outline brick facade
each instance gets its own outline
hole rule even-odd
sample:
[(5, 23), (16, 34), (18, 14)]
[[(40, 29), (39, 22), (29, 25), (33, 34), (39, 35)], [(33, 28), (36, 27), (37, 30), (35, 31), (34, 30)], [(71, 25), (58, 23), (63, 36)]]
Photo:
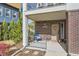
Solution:
[(52, 24), (60, 24), (58, 23), (63, 22), (63, 20), (61, 21), (62, 20), (58, 21), (44, 21), (36, 22), (35, 28), (35, 32), (39, 32), (44, 40), (46, 38), (49, 40), (51, 40), (51, 34), (52, 36), (51, 28)]
[(68, 14), (68, 46), (69, 44), (68, 48), (69, 46), (69, 52), (75, 54), (79, 54), (79, 11), (78, 10), (76, 11), (69, 11)]
[(49, 22), (36, 22), (35, 28), (35, 32), (39, 32), (40, 33), (43, 40), (46, 39), (50, 40), (51, 38), (51, 34), (50, 30), (51, 32), (51, 27)]

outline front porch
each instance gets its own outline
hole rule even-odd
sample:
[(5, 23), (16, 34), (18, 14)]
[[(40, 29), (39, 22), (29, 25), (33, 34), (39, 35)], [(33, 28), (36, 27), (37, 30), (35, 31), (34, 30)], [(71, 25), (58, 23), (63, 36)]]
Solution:
[(47, 40), (47, 49), (44, 49), (35, 47), (31, 47), (29, 46), (24, 49), (20, 51), (16, 54), (14, 55), (17, 56), (67, 56), (67, 55), (66, 51), (62, 48), (60, 44), (56, 41), (49, 40), (48, 42)]
[[(47, 49), (44, 49), (35, 47), (31, 47), (29, 46), (24, 49), (20, 51), (16, 54), (14, 55), (17, 56), (67, 56), (67, 53), (66, 52), (57, 41), (54, 41), (50, 40), (48, 41), (47, 42)], [(21, 44), (22, 44), (22, 43), (21, 42)]]
[[(46, 50), (50, 49), (54, 51), (54, 50), (58, 50), (59, 49), (65, 52), (66, 54), (67, 50), (67, 45), (66, 32), (66, 11), (57, 11), (55, 12), (49, 12), (45, 13), (33, 14), (27, 16), (28, 18), (33, 20), (34, 22), (35, 20), (35, 30), (34, 28), (35, 32), (35, 33), (39, 33), (42, 38), (42, 40), (38, 41), (38, 42), (34, 40), (34, 37), (30, 43), (29, 41), (29, 46), (32, 47), (46, 49)], [(55, 46), (55, 42), (58, 46), (58, 48), (55, 48), (56, 44)], [(52, 45), (49, 44), (53, 43), (52, 44)], [(47, 43), (50, 42), (52, 43)], [(50, 46), (52, 47), (49, 47)]]
[[(48, 41), (58, 42), (64, 48), (65, 51), (67, 51), (67, 46), (66, 46), (67, 45), (67, 40), (66, 40), (66, 29), (65, 28), (66, 28), (66, 25), (65, 25), (65, 20), (63, 21), (61, 19), (60, 21), (41, 21), (41, 22), (40, 21), (35, 23), (36, 25), (35, 25), (35, 33), (39, 33), (40, 34), (40, 36), (43, 39), (39, 41), (36, 41), (34, 40), (34, 37), (32, 39), (31, 38), (29, 39), (30, 41), (29, 41), (29, 44), (31, 47), (38, 47), (39, 48), (47, 49), (47, 43)], [(31, 39), (31, 40), (30, 39)]]
[[(37, 32), (39, 32), (45, 34), (45, 35), (40, 35), (43, 36), (43, 38), (46, 38), (45, 42), (46, 41), (46, 43), (44, 44), (43, 45), (46, 45), (46, 48), (43, 49), (46, 49), (45, 51), (47, 52), (47, 55), (57, 55), (58, 54), (59, 56), (60, 54), (58, 54), (58, 52), (62, 53), (61, 51), (63, 51), (64, 54), (63, 55), (66, 53), (64, 52), (65, 50), (62, 49), (62, 47), (60, 45), (62, 45), (65, 46), (67, 53), (77, 53), (78, 54), (79, 53), (79, 50), (77, 46), (78, 46), (78, 38), (79, 36), (77, 35), (79, 32), (75, 30), (78, 29), (78, 25), (79, 25), (79, 23), (77, 22), (79, 18), (79, 15), (78, 15), (79, 14), (79, 11), (71, 11), (72, 9), (76, 9), (76, 8), (78, 9), (77, 7), (78, 7), (79, 4), (68, 4), (66, 6), (64, 6), (64, 8), (60, 8), (60, 9), (58, 7), (56, 8), (55, 9), (53, 8), (51, 9), (49, 8), (49, 10), (47, 10), (47, 8), (46, 9), (43, 9), (42, 10), (40, 9), (40, 10), (36, 10), (31, 12), (30, 11), (27, 12), (27, 15), (26, 15), (26, 8), (24, 7), (25, 10), (23, 10), (24, 13), (23, 13), (23, 46), (26, 47), (26, 50), (28, 48), (31, 47), (31, 49), (37, 48), (36, 49), (40, 49), (41, 50), (42, 48), (41, 47), (42, 45), (39, 45), (42, 44), (40, 42), (43, 41), (43, 39), (42, 40), (38, 42), (38, 41), (35, 41), (33, 38), (31, 42), (29, 42), (30, 39), (28, 39), (28, 33), (30, 33), (28, 32), (28, 29), (25, 28), (29, 26), (27, 26), (29, 24), (26, 22), (26, 18), (28, 20), (28, 18), (34, 20), (37, 23), (37, 22), (44, 22), (45, 21), (45, 22), (49, 22), (49, 21), (57, 21), (62, 24), (61, 25), (59, 25), (59, 28), (58, 27), (54, 26), (54, 30), (51, 31), (51, 30), (48, 29), (50, 29), (53, 28), (52, 26), (51, 28), (47, 28), (47, 31), (46, 28), (47, 26), (43, 26), (43, 28), (45, 28), (43, 31), (39, 31), (43, 29), (39, 27), (40, 28), (40, 30), (37, 30)], [(46, 34), (49, 34), (49, 37), (53, 36), (53, 40), (51, 38), (48, 41), (46, 37), (48, 37), (48, 35), (46, 35)], [(62, 23), (63, 24), (62, 22), (59, 22), (60, 20), (65, 21), (65, 23), (64, 26), (66, 26), (66, 27), (63, 27)], [(35, 43), (35, 44), (32, 44), (32, 45), (34, 45), (34, 46), (31, 46), (31, 44), (30, 43), (32, 42)], [(53, 50), (53, 52), (52, 51), (48, 52), (48, 51), (46, 51), (46, 50)], [(55, 23), (56, 26), (58, 23)], [(67, 44), (64, 44), (62, 43), (63, 42)], [(56, 53), (55, 51), (57, 51), (57, 54), (55, 54)], [(26, 4), (24, 4), (25, 6)], [(72, 8), (71, 6), (73, 6)], [(75, 7), (76, 5), (77, 7)], [(52, 9), (54, 9), (53, 11)], [(49, 25), (48, 27), (50, 27)], [(56, 32), (54, 30), (56, 30)], [(51, 34), (49, 32), (51, 32)], [(63, 34), (65, 32), (65, 34)], [(56, 39), (54, 40), (54, 38)], [(48, 42), (50, 42), (49, 44)], [(30, 44), (28, 45), (28, 43)], [(40, 44), (38, 44), (39, 42)], [(60, 42), (61, 44), (59, 44)], [(40, 46), (39, 48), (38, 46)], [(75, 40), (75, 43), (74, 43)], [(61, 9), (63, 9), (61, 10)], [(43, 11), (41, 12), (41, 11)], [(44, 12), (44, 11), (46, 11)], [(26, 15), (26, 17), (25, 16)], [(72, 21), (72, 20), (74, 20)], [(47, 25), (45, 24), (45, 25)], [(72, 26), (72, 25), (74, 25)], [(75, 26), (73, 27), (73, 26)], [(63, 31), (63, 30), (65, 30)], [(62, 32), (60, 33), (60, 32)], [(63, 33), (61, 34), (61, 33)], [(50, 35), (52, 35), (50, 36)], [(50, 44), (50, 43), (52, 43)], [(74, 47), (74, 46), (76, 46)], [(51, 48), (51, 47), (53, 47)], [(73, 49), (73, 48), (75, 48)], [(60, 51), (60, 50), (62, 50)], [(73, 5), (74, 5), (74, 6)], [(75, 7), (75, 8), (74, 7)], [(30, 13), (29, 12), (30, 12)], [(41, 24), (40, 24), (41, 25)], [(62, 28), (63, 27), (63, 28)], [(36, 29), (35, 29), (36, 30)], [(55, 33), (54, 33), (55, 32)], [(77, 43), (77, 44), (76, 43)], [(37, 45), (36, 44), (37, 44)], [(58, 48), (57, 47), (58, 47)]]

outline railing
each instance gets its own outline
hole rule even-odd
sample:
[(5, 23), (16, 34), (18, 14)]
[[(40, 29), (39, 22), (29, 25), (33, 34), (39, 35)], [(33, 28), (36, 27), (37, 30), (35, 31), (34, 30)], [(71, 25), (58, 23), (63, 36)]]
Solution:
[(31, 7), (29, 10), (34, 10), (44, 8), (54, 7), (57, 6), (66, 5), (66, 3), (38, 3), (37, 2), (36, 7), (33, 8), (33, 6), (31, 4), (32, 9)]
[(37, 5), (39, 6), (36, 8), (41, 8), (53, 6), (58, 6), (66, 4), (64, 3), (40, 3), (42, 4), (38, 3)]

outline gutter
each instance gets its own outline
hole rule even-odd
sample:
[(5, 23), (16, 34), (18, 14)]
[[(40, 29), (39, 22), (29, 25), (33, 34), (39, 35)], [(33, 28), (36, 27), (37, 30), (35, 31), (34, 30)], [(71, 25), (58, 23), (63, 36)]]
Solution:
[(11, 56), (14, 56), (18, 53), (24, 49), (25, 49), (26, 45), (25, 47), (23, 47), (12, 54)]

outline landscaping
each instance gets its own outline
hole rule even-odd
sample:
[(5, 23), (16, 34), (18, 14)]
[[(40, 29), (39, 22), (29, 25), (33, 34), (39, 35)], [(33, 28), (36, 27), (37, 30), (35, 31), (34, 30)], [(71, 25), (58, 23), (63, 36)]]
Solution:
[[(13, 20), (10, 21), (10, 23), (7, 23), (6, 20), (3, 20), (3, 21), (0, 25), (0, 55), (4, 55), (5, 54), (1, 54), (2, 52), (1, 48), (2, 49), (5, 50), (6, 49), (10, 49), (10, 47), (17, 46), (15, 45), (22, 41), (22, 18), (20, 17), (16, 22)], [(4, 47), (7, 46), (9, 47)]]
[(46, 52), (46, 51), (39, 50), (33, 49), (23, 49), (23, 50), (16, 54), (16, 56), (44, 56)]

